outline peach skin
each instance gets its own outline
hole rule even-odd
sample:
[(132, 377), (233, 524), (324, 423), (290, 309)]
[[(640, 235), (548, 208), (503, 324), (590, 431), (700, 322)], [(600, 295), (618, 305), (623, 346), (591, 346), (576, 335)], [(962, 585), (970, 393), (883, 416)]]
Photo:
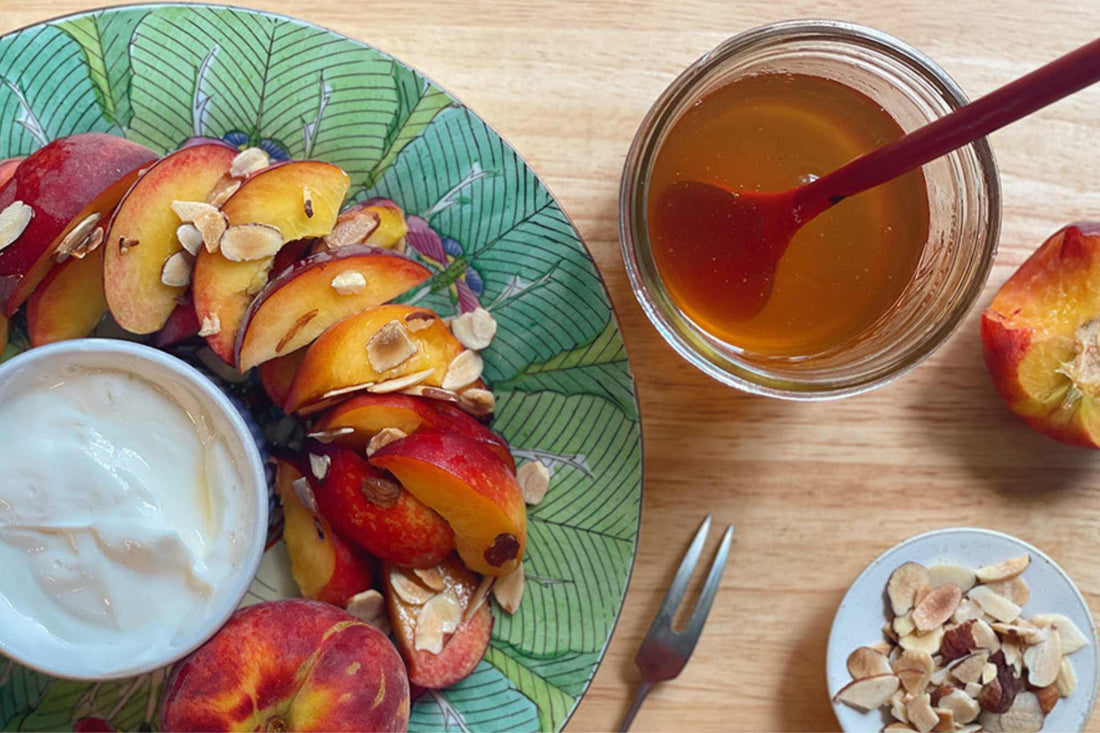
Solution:
[(23, 157), (14, 157), (0, 161), (0, 190), (6, 185), (15, 174), (18, 167), (24, 159)]
[(406, 489), (449, 522), (455, 533), (455, 543), (459, 554), (470, 569), (486, 575), (503, 576), (515, 569), (523, 557), (526, 539), (526, 507), (516, 478), (493, 452), (483, 444), (454, 434), (421, 431), (382, 447), (370, 459), (372, 464), (393, 474)]
[(27, 329), (31, 345), (35, 347), (64, 340), (82, 338), (91, 334), (106, 312), (107, 306), (102, 278), (104, 250), (101, 245), (82, 259), (72, 257), (54, 267), (33, 292), (27, 304)]
[(265, 392), (274, 405), (281, 407), (284, 403), (292, 382), (297, 371), (305, 355), (306, 349), (302, 348), (266, 362), (260, 365), (257, 370), (260, 380)]
[(157, 348), (164, 348), (197, 335), (201, 327), (192, 303), (188, 301), (177, 305), (162, 328), (150, 337), (150, 343)]

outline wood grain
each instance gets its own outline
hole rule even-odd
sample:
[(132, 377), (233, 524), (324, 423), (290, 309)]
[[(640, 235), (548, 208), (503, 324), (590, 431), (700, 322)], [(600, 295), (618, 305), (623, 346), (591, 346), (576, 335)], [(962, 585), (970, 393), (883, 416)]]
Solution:
[[(681, 678), (654, 691), (635, 724), (635, 730), (835, 730), (824, 680), (824, 648), (833, 613), (849, 582), (876, 554), (915, 532), (971, 523), (1013, 533), (1047, 551), (1070, 573), (1095, 609), (1100, 608), (1099, 503), (1096, 455), (1063, 447), (1030, 432), (1005, 411), (989, 385), (979, 350), (976, 309), (946, 346), (915, 372), (871, 394), (832, 404), (792, 404), (751, 397), (721, 386), (682, 362), (658, 337), (631, 295), (619, 257), (616, 199), (622, 161), (637, 125), (658, 93), (685, 65), (728, 36), (761, 23), (796, 17), (840, 18), (874, 26), (912, 43), (936, 60), (974, 97), (1092, 38), (1097, 8), (1091, 0), (1070, 0), (1051, 6), (1016, 0), (994, 2), (845, 0), (730, 2), (459, 0), (380, 2), (253, 0), (255, 6), (305, 18), (375, 45), (426, 72), (477, 111), (522, 153), (572, 215), (610, 287), (622, 323), (640, 390), (646, 447), (646, 489), (640, 549), (625, 608), (605, 661), (568, 729), (578, 731), (615, 729), (637, 677), (632, 659), (687, 541), (705, 512), (737, 525), (733, 557), (702, 642)], [(1000, 251), (979, 309), (1019, 263), (1051, 232), (1074, 219), (1099, 218), (1100, 90), (1092, 88), (992, 137), (1004, 185), (1004, 223)], [(0, 32), (89, 6), (75, 0), (0, 0)]]

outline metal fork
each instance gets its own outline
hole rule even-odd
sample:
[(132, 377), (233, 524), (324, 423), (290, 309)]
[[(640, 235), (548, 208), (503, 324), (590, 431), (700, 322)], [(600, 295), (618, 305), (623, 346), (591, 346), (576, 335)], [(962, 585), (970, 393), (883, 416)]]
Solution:
[(688, 583), (699, 561), (711, 523), (711, 516), (707, 514), (684, 557), (638, 652), (635, 661), (643, 677), (634, 699), (620, 727), (620, 733), (627, 732), (647, 696), (657, 683), (675, 678), (680, 674), (695, 648), (719, 587), (728, 556), (733, 534), (733, 525), (728, 525), (724, 533), (697, 603), (684, 629), (678, 632), (672, 629), (673, 619), (683, 600)]

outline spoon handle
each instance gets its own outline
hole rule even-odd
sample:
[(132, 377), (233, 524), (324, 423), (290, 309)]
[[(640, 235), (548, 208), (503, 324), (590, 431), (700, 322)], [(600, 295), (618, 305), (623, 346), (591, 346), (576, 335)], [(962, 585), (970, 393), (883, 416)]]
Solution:
[(1097, 39), (887, 145), (862, 156), (797, 190), (796, 200), (804, 221), (841, 200), (886, 182), (982, 137), (1100, 80), (1100, 39)]

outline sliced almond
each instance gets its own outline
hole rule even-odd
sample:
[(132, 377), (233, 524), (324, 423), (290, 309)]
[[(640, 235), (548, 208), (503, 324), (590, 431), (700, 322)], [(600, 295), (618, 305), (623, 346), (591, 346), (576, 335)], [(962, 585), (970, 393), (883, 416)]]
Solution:
[(924, 691), (934, 667), (934, 663), (931, 654), (924, 651), (908, 649), (903, 651), (893, 665), (893, 673), (898, 676), (905, 690), (912, 694), (922, 694)]
[(1001, 651), (1005, 659), (1006, 664), (1014, 667), (1022, 663), (1022, 650), (1020, 645), (1013, 639), (1006, 638), (1001, 641)]
[(540, 460), (526, 462), (517, 469), (516, 478), (522, 492), (525, 503), (529, 505), (538, 505), (543, 499), (547, 491), (550, 477), (549, 470)]
[(429, 328), (439, 318), (434, 312), (426, 311), (416, 311), (409, 313), (405, 316), (406, 325), (410, 332), (417, 332)]
[(903, 722), (896, 721), (888, 724), (882, 729), (882, 733), (904, 733), (910, 731), (915, 731), (915, 729)]
[(389, 579), (391, 586), (401, 600), (408, 604), (420, 606), (426, 604), (436, 593), (410, 578), (401, 569), (391, 568)]
[(840, 690), (834, 698), (835, 702), (840, 702), (860, 710), (867, 711), (875, 710), (885, 704), (898, 689), (900, 683), (897, 677), (892, 675), (883, 675), (874, 677), (853, 681)]
[(987, 613), (999, 622), (1011, 622), (1018, 618), (1021, 612), (1021, 608), (1004, 597), (997, 594), (987, 586), (979, 585), (969, 591), (968, 596), (980, 606)]
[(185, 223), (195, 223), (202, 215), (214, 213), (221, 215), (219, 210), (211, 204), (205, 202), (191, 201), (177, 201), (172, 202), (171, 207), (181, 221)]
[(379, 591), (372, 589), (354, 595), (348, 602), (346, 609), (350, 614), (376, 628), (383, 633), (388, 635), (392, 629), (386, 608), (385, 599)]
[(934, 589), (950, 584), (956, 585), (964, 592), (976, 585), (976, 576), (974, 570), (958, 565), (936, 565), (928, 568), (930, 583)]
[(307, 219), (314, 217), (314, 204), (311, 190), (307, 187), (303, 186), (302, 192), (303, 194), (303, 211)]
[(193, 256), (197, 256), (200, 249), (203, 245), (204, 240), (202, 234), (194, 224), (190, 223), (184, 223), (179, 226), (176, 231), (178, 240), (185, 251)]
[(434, 369), (429, 368), (424, 370), (374, 384), (367, 388), (370, 392), (377, 394), (383, 394), (397, 392), (402, 392), (414, 387), (427, 379), (434, 373)]
[(1045, 719), (1037, 695), (1031, 692), (1022, 692), (1017, 694), (1009, 710), (1000, 716), (1000, 728), (1007, 733), (1038, 733), (1042, 728)]
[(417, 353), (417, 346), (411, 340), (405, 327), (398, 321), (394, 320), (383, 325), (369, 340), (366, 346), (369, 361), (375, 371), (384, 372), (400, 365)]
[(367, 283), (365, 277), (359, 271), (346, 271), (338, 274), (331, 280), (331, 287), (340, 295), (351, 295), (363, 292), (366, 288)]
[(469, 621), (480, 609), (486, 602), (493, 586), (495, 584), (496, 578), (492, 576), (484, 576), (470, 599), (465, 613), (463, 619), (463, 623)]
[(983, 710), (979, 720), (979, 731), (983, 731), (986, 733), (1005, 733), (1001, 725), (1001, 715), (989, 711)]
[(284, 244), (282, 235), (277, 227), (265, 224), (254, 223), (228, 227), (219, 239), (219, 249), (223, 256), (232, 261), (254, 261), (274, 256)]
[(485, 417), (492, 414), (495, 409), (495, 398), (492, 392), (486, 389), (476, 388), (469, 388), (457, 394), (457, 403), (464, 410), (477, 417)]
[(396, 428), (384, 428), (375, 434), (371, 439), (365, 449), (366, 455), (369, 457), (386, 445), (401, 439), (407, 437), (406, 433)]
[(413, 572), (422, 583), (429, 588), (438, 592), (445, 590), (446, 586), (444, 579), (442, 575), (437, 567), (423, 569), (414, 569)]
[(455, 357), (450, 363), (441, 385), (443, 389), (458, 391), (476, 382), (481, 376), (484, 366), (482, 358), (476, 351), (466, 349)]
[(506, 575), (498, 578), (492, 589), (493, 595), (504, 610), (511, 615), (516, 613), (521, 601), (525, 584), (525, 571), (522, 562), (513, 571)]
[(380, 221), (379, 217), (376, 213), (363, 209), (358, 209), (340, 214), (333, 229), (323, 240), (326, 247), (330, 249), (363, 243), (379, 225)]
[(931, 585), (928, 570), (922, 565), (912, 562), (906, 562), (893, 571), (887, 584), (887, 594), (894, 614), (900, 616), (909, 612), (914, 605), (916, 593), (922, 588)]
[(957, 728), (955, 733), (981, 733), (983, 729), (981, 723), (973, 723)]
[(971, 631), (977, 648), (985, 649), (994, 652), (1001, 648), (1001, 643), (999, 638), (988, 623), (982, 619), (976, 619), (971, 627)]
[(904, 636), (913, 633), (916, 628), (912, 618), (911, 612), (894, 618), (892, 625), (895, 632), (900, 636)]
[(213, 253), (219, 251), (222, 239), (228, 229), (228, 221), (226, 217), (220, 210), (204, 211), (192, 223), (199, 233), (208, 252)]
[(947, 621), (955, 611), (962, 597), (961, 589), (956, 585), (951, 583), (932, 590), (913, 608), (912, 617), (916, 628), (921, 631), (926, 632), (938, 627)]
[(293, 480), (291, 485), (300, 503), (310, 511), (314, 513), (318, 513), (319, 509), (316, 499), (308, 478), (300, 476)]
[(198, 336), (203, 337), (211, 336), (220, 333), (221, 328), (219, 316), (216, 314), (210, 314), (203, 317)]
[(911, 725), (921, 733), (928, 733), (933, 730), (939, 722), (939, 717), (932, 708), (929, 694), (922, 694), (911, 699), (907, 706), (907, 714)]
[(887, 657), (895, 648), (892, 643), (885, 641), (880, 641), (869, 645), (869, 648)]
[(983, 667), (980, 680), (981, 684), (988, 684), (996, 678), (997, 674), (997, 669), (995, 665), (987, 662)]
[(1059, 691), (1056, 685), (1051, 685), (1046, 687), (1035, 689), (1034, 692), (1039, 702), (1041, 712), (1045, 715), (1050, 713), (1057, 703), (1060, 697)]
[(903, 649), (917, 651), (923, 651), (930, 655), (934, 654), (938, 652), (944, 635), (944, 629), (940, 627), (925, 633), (916, 632), (903, 636), (899, 640), (899, 644)]
[(974, 619), (981, 619), (984, 613), (980, 606), (973, 601), (968, 597), (964, 597), (960, 602), (956, 610), (952, 616), (952, 620), (956, 623), (961, 624)]
[(309, 461), (311, 472), (318, 480), (323, 481), (327, 476), (331, 463), (331, 458), (326, 455), (319, 455), (311, 453), (309, 456)]
[(249, 147), (238, 154), (231, 162), (229, 172), (232, 177), (240, 179), (265, 168), (270, 165), (270, 157), (266, 151), (257, 147)]
[(366, 390), (375, 385), (374, 381), (357, 384), (331, 390), (322, 394), (321, 400), (326, 400), (332, 398), (349, 394), (359, 391)]
[(34, 216), (33, 208), (21, 201), (14, 201), (0, 212), (0, 252), (19, 239), (30, 223)]
[(167, 258), (162, 268), (161, 279), (162, 284), (171, 287), (185, 287), (191, 283), (192, 271), (194, 264), (194, 258), (184, 250), (176, 252)]
[(902, 727), (906, 730), (914, 730), (908, 727), (908, 717), (906, 709), (907, 700), (905, 692), (900, 689), (892, 695), (889, 701), (891, 716), (901, 723), (906, 724)]
[(941, 643), (940, 652), (944, 660), (948, 662), (966, 657), (978, 647), (973, 634), (973, 627), (976, 621), (972, 620), (946, 629)]
[(991, 628), (1002, 637), (1010, 637), (1015, 641), (1024, 645), (1033, 645), (1045, 640), (1049, 630), (1037, 627), (1021, 619), (1017, 619), (1013, 624), (997, 622), (990, 623)]
[(95, 227), (89, 235), (72, 250), (71, 255), (78, 259), (82, 259), (90, 253), (95, 251), (105, 240), (105, 230), (101, 227)]
[(1023, 664), (1027, 668), (1029, 684), (1037, 688), (1042, 688), (1055, 684), (1058, 676), (1063, 655), (1062, 650), (1061, 636), (1057, 629), (1051, 629), (1046, 639), (1039, 643), (1029, 647), (1023, 652)]
[(1078, 679), (1071, 660), (1067, 657), (1063, 657), (1060, 666), (1058, 675), (1056, 681), (1056, 685), (1061, 697), (1069, 697), (1076, 690)]
[(963, 684), (980, 682), (983, 670), (987, 662), (987, 656), (983, 653), (974, 653), (957, 661), (950, 666), (950, 675)]
[(853, 679), (860, 679), (893, 673), (889, 662), (885, 655), (867, 646), (857, 648), (847, 658), (847, 668)]
[(954, 712), (937, 706), (933, 709), (938, 718), (938, 722), (933, 728), (933, 733), (953, 733), (955, 727)]
[(466, 349), (479, 350), (487, 348), (493, 340), (497, 330), (497, 323), (491, 314), (483, 308), (479, 307), (473, 311), (459, 315), (450, 324), (453, 335)]
[(208, 200), (210, 204), (216, 207), (221, 207), (240, 188), (242, 181), (230, 178), (223, 178), (215, 187)]
[(436, 613), (424, 613), (423, 607), (417, 618), (414, 631), (414, 648), (418, 651), (424, 651), (437, 655), (442, 652), (444, 641), (444, 618)]
[(1003, 581), (1017, 576), (1027, 568), (1030, 562), (1030, 555), (1024, 555), (980, 568), (976, 572), (977, 579), (983, 583), (989, 583)]
[(982, 687), (982, 683), (978, 682), (971, 682), (965, 684), (964, 691), (965, 693), (976, 701), (981, 692)]
[(896, 644), (900, 637), (894, 629), (892, 622), (888, 622), (883, 625), (882, 630), (883, 634), (892, 642)]
[(1061, 637), (1063, 655), (1072, 654), (1089, 644), (1088, 640), (1072, 620), (1063, 614), (1048, 613), (1034, 615), (1030, 620), (1035, 626), (1042, 628), (1048, 627), (1057, 629)]
[(307, 433), (307, 437), (318, 441), (325, 444), (331, 444), (336, 438), (355, 433), (355, 429), (351, 427), (341, 427), (328, 430), (318, 431)]
[(1017, 605), (1022, 606), (1026, 604), (1030, 598), (1030, 589), (1027, 583), (1022, 576), (1018, 576), (1005, 580), (986, 584), (992, 591), (1006, 598), (1010, 601)]
[(63, 239), (55, 251), (53, 258), (59, 262), (64, 261), (73, 251), (79, 248), (87, 241), (100, 218), (100, 213), (93, 213), (75, 225)]

